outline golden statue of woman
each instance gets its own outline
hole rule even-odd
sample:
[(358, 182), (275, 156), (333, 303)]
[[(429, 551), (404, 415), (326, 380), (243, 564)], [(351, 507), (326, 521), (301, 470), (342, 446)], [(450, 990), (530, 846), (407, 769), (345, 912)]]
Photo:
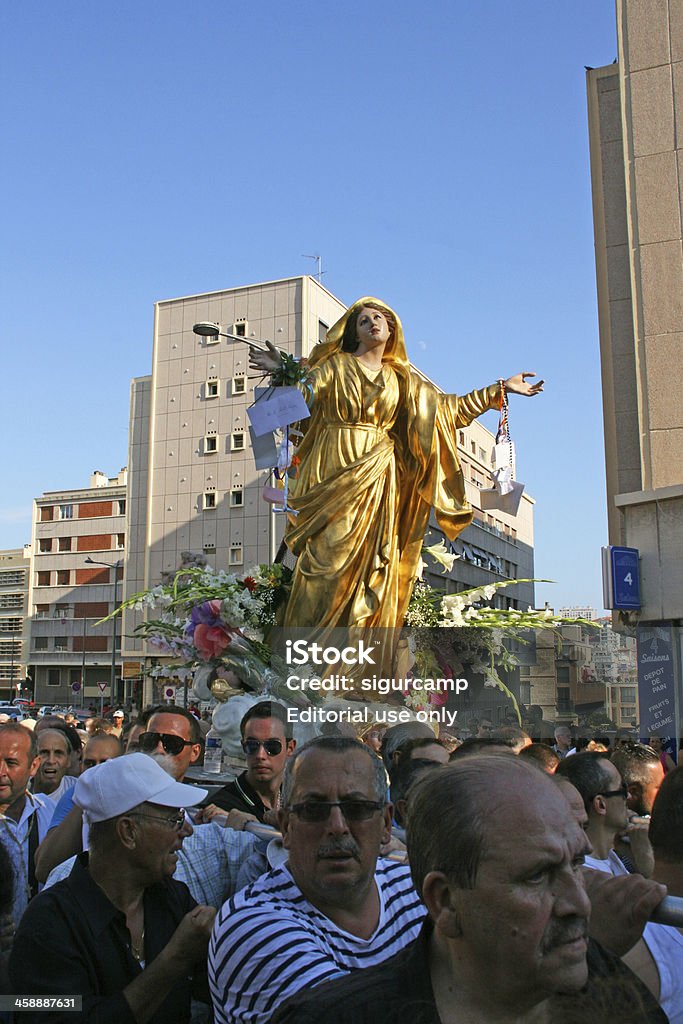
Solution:
[[(300, 470), (290, 489), (289, 504), (298, 513), (290, 518), (284, 540), (297, 561), (283, 625), (324, 630), (337, 626), (361, 630), (401, 626), (409, 603), (431, 507), (446, 536), (452, 540), (472, 521), (473, 511), (466, 498), (464, 481), (457, 450), (457, 431), (487, 410), (501, 407), (502, 390), (531, 397), (543, 390), (543, 382), (526, 383), (533, 373), (522, 373), (461, 397), (442, 394), (409, 366), (400, 319), (387, 305), (366, 296), (354, 303), (328, 332), (326, 342), (315, 347), (309, 358), (309, 372), (304, 388), (312, 415), (300, 425), (306, 434), (298, 450)], [(252, 367), (272, 372), (281, 364), (278, 350), (269, 344), (270, 353), (250, 352)]]

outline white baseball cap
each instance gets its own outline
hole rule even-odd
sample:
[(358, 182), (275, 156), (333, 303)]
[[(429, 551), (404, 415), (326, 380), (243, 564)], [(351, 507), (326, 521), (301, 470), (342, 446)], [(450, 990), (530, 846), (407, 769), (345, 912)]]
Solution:
[(113, 717), (119, 717), (124, 718), (125, 716), (124, 712), (119, 709), (113, 712)]
[(143, 753), (133, 753), (113, 759), (91, 768), (80, 776), (73, 791), (73, 802), (83, 810), (86, 820), (90, 823), (105, 821), (123, 814), (142, 803), (147, 802), (173, 808), (196, 805), (202, 802), (208, 794), (207, 790), (177, 782), (151, 757)]

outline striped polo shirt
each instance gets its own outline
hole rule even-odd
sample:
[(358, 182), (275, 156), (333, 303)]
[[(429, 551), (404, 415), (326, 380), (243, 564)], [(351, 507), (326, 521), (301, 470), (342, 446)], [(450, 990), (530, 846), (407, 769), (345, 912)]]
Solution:
[(426, 912), (414, 888), (408, 865), (379, 859), (375, 875), (380, 903), (379, 922), (371, 938), (363, 939), (339, 928), (303, 896), (285, 864), (269, 872), (226, 902), (216, 918), (209, 949), (209, 978), (216, 1022), (222, 1024), (266, 1024), (277, 1007), (292, 994), (354, 970), (381, 963), (399, 951), (417, 936)]

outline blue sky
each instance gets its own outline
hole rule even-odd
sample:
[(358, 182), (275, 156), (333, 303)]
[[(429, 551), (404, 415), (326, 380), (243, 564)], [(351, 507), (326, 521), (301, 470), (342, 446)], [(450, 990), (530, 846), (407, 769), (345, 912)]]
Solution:
[(532, 402), (512, 399), (511, 424), (518, 450), (518, 474), (536, 500), (536, 574), (558, 582), (536, 591), (539, 602), (601, 605), (600, 546), (606, 542), (604, 464), (584, 66), (610, 64), (617, 54), (613, 0), (438, 1), (420, 6), (403, 0), (348, 0), (344, 4), (154, 0), (101, 2), (29, 0), (0, 11), (0, 101), (4, 146), (0, 335), (3, 344), (2, 409), (4, 484), (0, 498), (0, 548), (29, 542), (31, 498), (45, 490), (85, 485), (96, 467), (113, 476), (126, 462), (129, 380), (150, 370), (153, 301), (315, 271), (301, 253), (322, 253), (325, 285), (344, 301), (375, 293), (400, 312), (412, 360), (447, 391), (462, 392), (522, 369), (538, 370), (548, 380), (546, 394)]

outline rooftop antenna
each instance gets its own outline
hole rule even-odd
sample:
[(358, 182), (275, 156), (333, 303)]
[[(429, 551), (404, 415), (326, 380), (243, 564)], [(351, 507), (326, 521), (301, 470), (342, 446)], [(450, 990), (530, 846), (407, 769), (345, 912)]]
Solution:
[(307, 254), (302, 254), (302, 258), (308, 258), (316, 261), (317, 265), (317, 270), (315, 276), (319, 284), (322, 284), (321, 279), (324, 272), (322, 269), (322, 258), (320, 254), (311, 255)]

